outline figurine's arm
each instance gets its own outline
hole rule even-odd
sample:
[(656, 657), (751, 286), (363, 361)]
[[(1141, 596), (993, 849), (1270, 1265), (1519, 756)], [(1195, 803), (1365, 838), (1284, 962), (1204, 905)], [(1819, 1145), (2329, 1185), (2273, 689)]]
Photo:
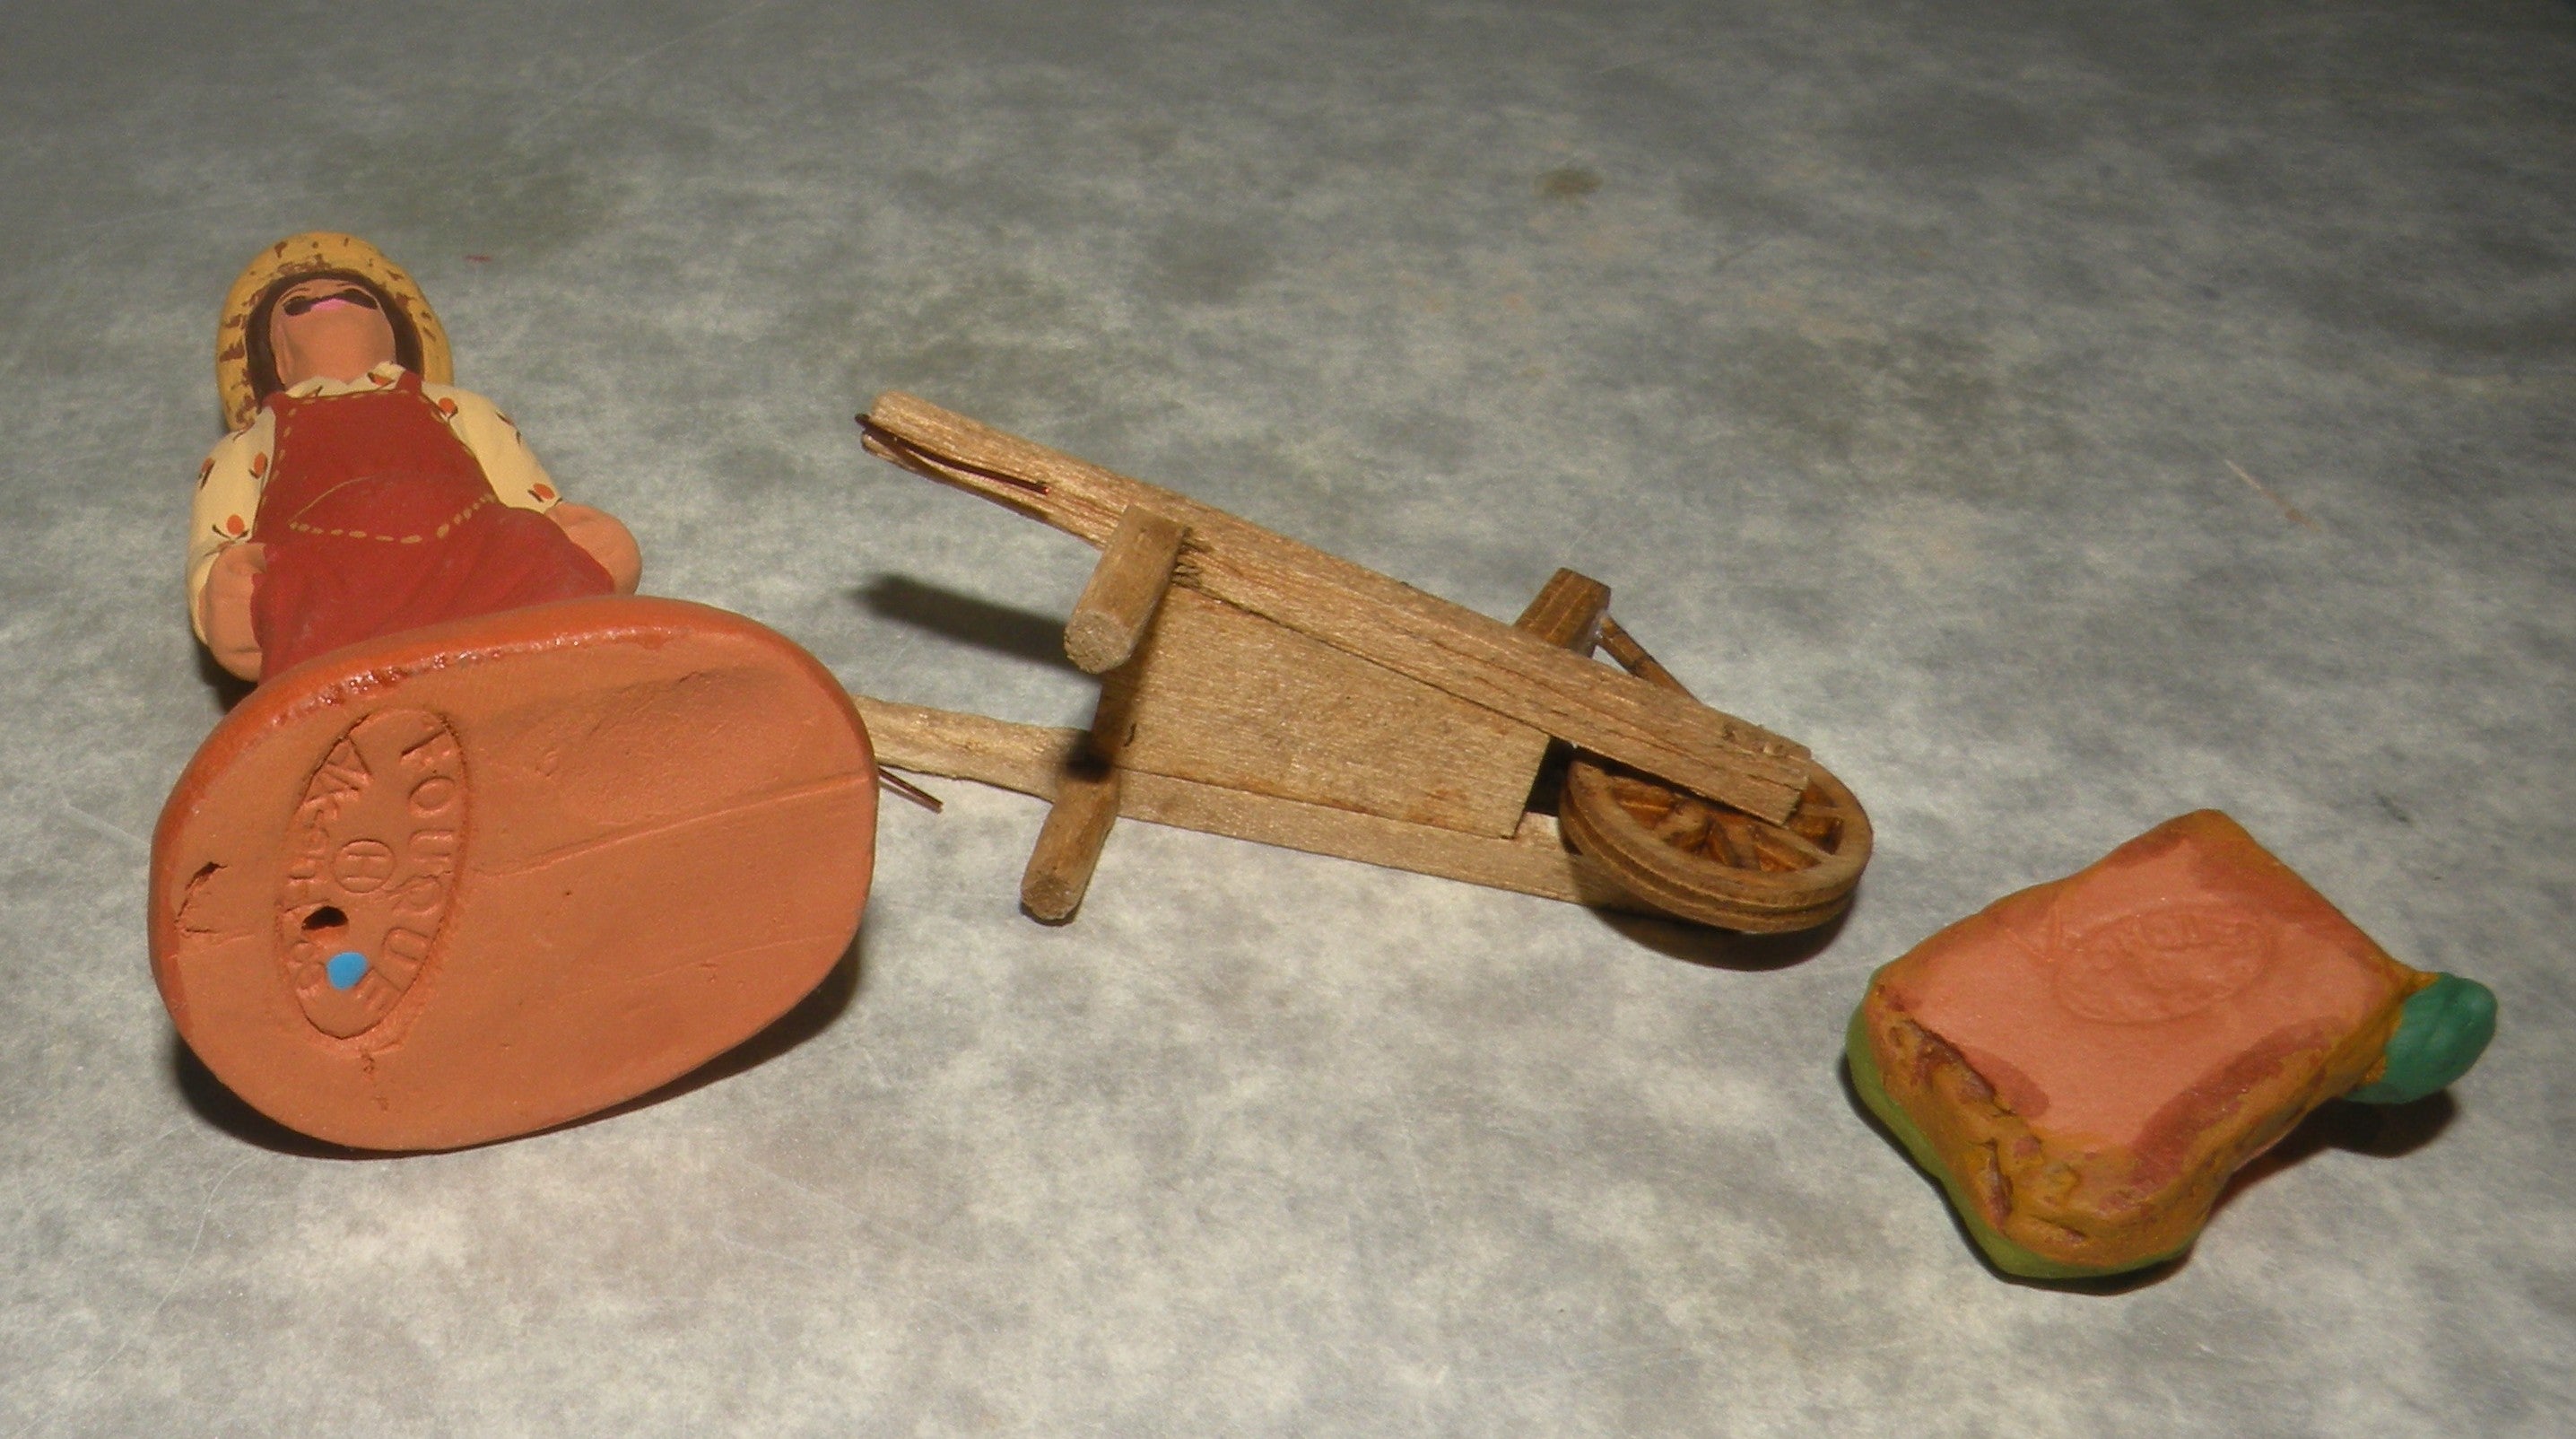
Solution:
[(260, 568), (262, 546), (246, 541), (256, 516), (268, 462), (273, 420), (265, 411), (252, 425), (219, 441), (202, 466), (191, 509), (191, 527), (187, 553), (186, 598), (193, 631), (229, 672), (255, 679), (261, 665), (256, 641), (251, 637), (248, 612), (250, 577)]
[(561, 502), (548, 513), (569, 538), (601, 565), (611, 579), (618, 594), (634, 594), (638, 586), (642, 563), (639, 546), (623, 523), (603, 511), (586, 506)]
[(423, 395), (449, 414), (451, 428), (475, 455), (497, 497), (506, 505), (548, 513), (573, 541), (606, 568), (619, 593), (633, 593), (640, 579), (641, 553), (629, 530), (613, 517), (593, 507), (565, 503), (513, 422), (482, 396), (449, 386), (423, 385)]

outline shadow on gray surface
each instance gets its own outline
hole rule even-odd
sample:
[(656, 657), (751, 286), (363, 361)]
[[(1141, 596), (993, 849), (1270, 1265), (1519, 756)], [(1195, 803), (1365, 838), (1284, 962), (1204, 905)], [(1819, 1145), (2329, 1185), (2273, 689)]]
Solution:
[(867, 584), (850, 592), (851, 599), (874, 615), (1031, 662), (1068, 670), (1076, 669), (1064, 651), (1064, 620), (1004, 605), (900, 575), (880, 573)]
[(1828, 948), (1846, 925), (1852, 908), (1848, 907), (1839, 916), (1816, 928), (1784, 934), (1750, 934), (1703, 927), (1681, 921), (1603, 910), (1592, 911), (1603, 924), (1633, 942), (1662, 955), (1696, 965), (1745, 972), (1776, 971), (1804, 961)]
[(2442, 1091), (2404, 1105), (2372, 1105), (2339, 1100), (2329, 1102), (2306, 1117), (2288, 1136), (2239, 1170), (2213, 1207), (2213, 1219), (2246, 1189), (2329, 1148), (2379, 1159), (2403, 1158), (2431, 1143), (2455, 1120), (2459, 1107), (2448, 1091)]
[(216, 697), (221, 708), (227, 713), (255, 689), (254, 683), (236, 677), (223, 669), (204, 645), (198, 644), (193, 647), (199, 677)]
[(277, 1153), (315, 1159), (360, 1159), (392, 1157), (335, 1145), (293, 1132), (258, 1112), (222, 1084), (174, 1031), (165, 1031), (166, 1059), (173, 1085), (196, 1113), (216, 1128), (240, 1140)]
[[(855, 999), (861, 985), (866, 928), (863, 923), (858, 936), (816, 988), (765, 1029), (688, 1073), (638, 1097), (537, 1133), (550, 1133), (603, 1121), (673, 1099), (756, 1067), (794, 1049), (828, 1029)], [(215, 1127), (240, 1140), (281, 1154), (320, 1159), (364, 1160), (401, 1158), (405, 1153), (351, 1149), (299, 1134), (270, 1119), (233, 1094), (172, 1031), (167, 1035), (168, 1062), (174, 1084), (191, 1108)]]
[[(2223, 1189), (2206, 1223), (2216, 1223), (2241, 1192), (2330, 1148), (2383, 1159), (2401, 1158), (2434, 1140), (2456, 1118), (2457, 1104), (2446, 1090), (2406, 1105), (2376, 1106), (2335, 1100), (2314, 1111), (2280, 1142), (2241, 1168)], [(1872, 1112), (1857, 1090), (1847, 1058), (1837, 1058), (1837, 1074), (1848, 1106), (1913, 1169), (1950, 1217), (1962, 1244), (2000, 1281), (2079, 1294), (2117, 1296), (2164, 1281), (2190, 1261), (2191, 1250), (2160, 1264), (2096, 1279), (2044, 1280), (2010, 1274), (1996, 1267), (1973, 1238), (1938, 1179), (1913, 1163), (1901, 1140)]]

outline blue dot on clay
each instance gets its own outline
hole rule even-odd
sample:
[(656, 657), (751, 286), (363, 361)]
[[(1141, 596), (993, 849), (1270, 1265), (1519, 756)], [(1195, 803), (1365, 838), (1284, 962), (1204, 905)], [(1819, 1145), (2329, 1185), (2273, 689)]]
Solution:
[(345, 991), (355, 986), (367, 974), (368, 962), (363, 954), (353, 950), (334, 954), (326, 963), (326, 975), (331, 985), (336, 989)]

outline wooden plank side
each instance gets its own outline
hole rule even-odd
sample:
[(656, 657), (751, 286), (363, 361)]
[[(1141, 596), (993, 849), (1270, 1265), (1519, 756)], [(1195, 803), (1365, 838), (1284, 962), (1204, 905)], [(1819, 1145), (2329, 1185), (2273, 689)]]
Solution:
[(1132, 775), (1121, 809), (1125, 817), (1577, 904), (1669, 919), (1618, 885), (1591, 860), (1564, 847), (1552, 816), (1530, 814), (1520, 832), (1508, 838), (1469, 835), (1150, 775)]
[[(1123, 773), (1118, 798), (1119, 816), (1570, 902), (1644, 914), (1660, 913), (1628, 894), (1591, 860), (1566, 848), (1549, 816), (1532, 814), (1509, 838), (1474, 835), (1143, 772)], [(1089, 742), (1085, 731), (1016, 724), (987, 717), (885, 702), (853, 694), (880, 764), (921, 773), (970, 779), (1053, 801)]]
[(850, 697), (867, 728), (876, 760), (884, 766), (919, 773), (972, 780), (1053, 801), (1061, 777), (1086, 755), (1090, 737), (1083, 730), (1022, 724), (969, 713), (878, 700), (853, 692)]
[(869, 450), (926, 476), (968, 490), (1099, 545), (1105, 544), (1127, 506), (1143, 500), (1181, 520), (1191, 531), (1175, 577), (1177, 581), (1436, 688), (1689, 789), (1776, 821), (1790, 814), (1807, 780), (1807, 752), (1792, 742), (1357, 565), (1272, 533), (1226, 513), (1010, 435), (902, 393), (881, 396), (867, 417)]
[(1120, 767), (1475, 834), (1506, 838), (1516, 830), (1549, 739), (1539, 731), (1190, 589), (1169, 591), (1148, 643), (1131, 663), (1106, 676), (1098, 734), (1105, 755)]

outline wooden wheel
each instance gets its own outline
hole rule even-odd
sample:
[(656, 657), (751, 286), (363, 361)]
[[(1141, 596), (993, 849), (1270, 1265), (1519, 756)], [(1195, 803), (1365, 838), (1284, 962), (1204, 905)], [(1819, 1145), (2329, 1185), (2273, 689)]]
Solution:
[[(1638, 898), (1681, 918), (1740, 931), (1770, 933), (1796, 931), (1828, 922), (1844, 909), (1870, 854), (1873, 836), (1867, 814), (1850, 790), (1822, 767), (1811, 767), (1809, 783), (1786, 822), (1778, 825), (1578, 750), (1568, 769), (1559, 805), (1560, 833)], [(1562, 571), (1581, 586), (1550, 584), (1561, 608), (1574, 610), (1577, 597), (1597, 620), (1599, 646), (1628, 671), (1680, 694), (1690, 693), (1606, 613), (1607, 589)], [(1525, 623), (1544, 622), (1543, 606), (1535, 601)]]
[(1786, 823), (1779, 826), (1579, 752), (1568, 770), (1560, 808), (1560, 830), (1577, 849), (1598, 862), (1638, 898), (1682, 918), (1736, 930), (1765, 933), (1795, 931), (1825, 923), (1843, 911), (1869, 856), (1873, 834), (1866, 813), (1847, 787), (1821, 767), (1812, 770), (1809, 785)]

